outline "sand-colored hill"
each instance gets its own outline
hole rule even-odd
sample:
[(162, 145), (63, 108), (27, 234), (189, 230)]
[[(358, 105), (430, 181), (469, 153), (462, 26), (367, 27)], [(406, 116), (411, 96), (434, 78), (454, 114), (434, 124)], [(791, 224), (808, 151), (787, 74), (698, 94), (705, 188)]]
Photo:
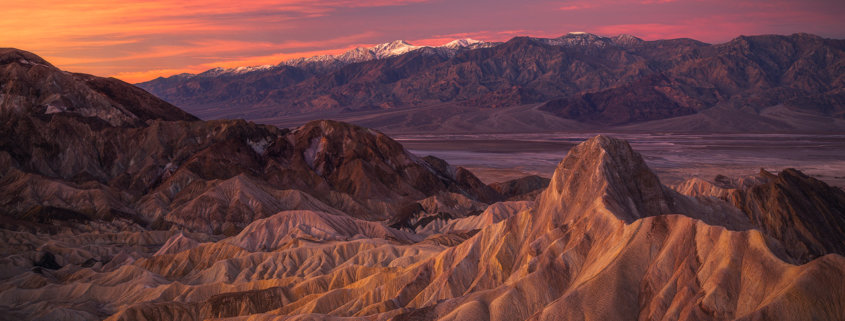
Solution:
[[(5, 315), (44, 319), (197, 320), (229, 317), (239, 320), (300, 320), (351, 317), (372, 320), (476, 320), (645, 319), (842, 320), (845, 316), (845, 257), (829, 252), (800, 265), (792, 249), (795, 245), (771, 236), (740, 210), (717, 212), (731, 205), (718, 199), (689, 197), (663, 186), (626, 142), (599, 135), (577, 146), (561, 162), (549, 186), (535, 202), (498, 203), (480, 215), (431, 223), (414, 232), (395, 230), (381, 223), (316, 211), (286, 211), (251, 223), (235, 236), (224, 239), (172, 231), (149, 231), (85, 234), (88, 240), (77, 242), (19, 232), (6, 232), (2, 240), (20, 250), (3, 254), (6, 267), (17, 269), (4, 278), (0, 298)], [(60, 268), (26, 267), (49, 251)], [(458, 244), (436, 243), (431, 239), (453, 235)], [(84, 257), (110, 257), (87, 267)]]

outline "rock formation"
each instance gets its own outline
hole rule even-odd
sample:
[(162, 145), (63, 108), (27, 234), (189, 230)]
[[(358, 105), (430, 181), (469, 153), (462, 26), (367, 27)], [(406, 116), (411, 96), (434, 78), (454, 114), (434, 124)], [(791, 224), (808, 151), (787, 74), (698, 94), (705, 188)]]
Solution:
[[(466, 170), (432, 157), (418, 158), (378, 131), (331, 121), (315, 121), (290, 131), (241, 121), (198, 121), (186, 114), (159, 112), (174, 108), (122, 83), (63, 73), (29, 53), (7, 50), (0, 57), (4, 71), (2, 117), (0, 159), (0, 315), (10, 319), (47, 320), (300, 320), (321, 319), (412, 320), (612, 320), (635, 319), (844, 320), (845, 312), (845, 259), (842, 255), (843, 192), (792, 169), (740, 179), (693, 180), (673, 189), (665, 186), (627, 142), (607, 136), (595, 136), (574, 147), (559, 164), (550, 182), (530, 177), (489, 187)], [(36, 81), (41, 77), (61, 79), (84, 94)], [(59, 112), (46, 112), (57, 101), (49, 91), (70, 97)], [(109, 98), (109, 93), (139, 93), (137, 98)], [(35, 69), (39, 77), (19, 77)], [(96, 99), (90, 105), (72, 99)]]
[(401, 145), (379, 132), (334, 121), (314, 121), (292, 131), (240, 121), (199, 122), (194, 117), (132, 86), (116, 80), (62, 72), (31, 53), (6, 49), (2, 54), (3, 81), (2, 128), (0, 132), (0, 164), (2, 168), (0, 203), (7, 219), (43, 223), (53, 220), (127, 219), (151, 228), (164, 228), (173, 225), (196, 231), (233, 234), (254, 220), (290, 209), (316, 210), (374, 220), (386, 220), (402, 206), (437, 195), (457, 194), (488, 204), (501, 196), (469, 172), (440, 162), (433, 164), (406, 151)]
[[(5, 252), (8, 275), (0, 297), (10, 315), (63, 319), (160, 320), (232, 317), (266, 320), (336, 316), (384, 319), (627, 319), (634, 315), (639, 319), (840, 319), (845, 317), (845, 290), (845, 257), (826, 253), (799, 266), (791, 249), (795, 244), (769, 236), (764, 227), (738, 229), (709, 223), (708, 211), (675, 212), (696, 204), (705, 208), (708, 204), (665, 188), (626, 142), (600, 135), (579, 145), (560, 163), (552, 181), (536, 202), (498, 203), (477, 216), (431, 223), (413, 233), (395, 230), (379, 223), (314, 211), (285, 211), (249, 224), (240, 234), (220, 240), (170, 231), (146, 231), (86, 234), (93, 240), (111, 238), (119, 242), (106, 243), (47, 236), (21, 238), (21, 232), (5, 232), (6, 248), (38, 248), (53, 254), (58, 270), (32, 267), (45, 260), (35, 251)], [(87, 256), (98, 256), (91, 250), (116, 255), (83, 268)], [(785, 216), (760, 212), (774, 222)], [(145, 242), (161, 244), (147, 248), (134, 246)], [(819, 221), (809, 221), (815, 230), (821, 228)]]
[(806, 175), (794, 169), (786, 169), (775, 175), (762, 169), (758, 175), (737, 180), (731, 180), (723, 176), (718, 177), (712, 182), (693, 180), (682, 183), (677, 189), (688, 195), (702, 197), (714, 197), (724, 200), (741, 210), (755, 226), (769, 236), (778, 240), (787, 245), (786, 249), (800, 264), (830, 253), (845, 255), (845, 200), (845, 192)]

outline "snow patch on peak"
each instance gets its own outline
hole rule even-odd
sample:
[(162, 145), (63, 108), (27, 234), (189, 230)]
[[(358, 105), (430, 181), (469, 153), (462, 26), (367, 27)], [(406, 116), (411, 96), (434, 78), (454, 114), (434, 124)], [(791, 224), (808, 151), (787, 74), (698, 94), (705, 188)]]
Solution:
[(365, 48), (370, 50), (377, 59), (385, 58), (400, 55), (415, 50), (422, 48), (421, 46), (415, 46), (403, 40), (397, 40), (387, 43), (380, 44), (370, 48)]
[(445, 44), (440, 47), (451, 48), (456, 49), (469, 47), (476, 44), (480, 44), (485, 43), (482, 41), (469, 38), (465, 38), (463, 39), (457, 39)]
[(206, 71), (199, 74), (186, 76), (186, 78), (201, 77), (213, 77), (237, 74), (242, 74), (260, 70), (266, 70), (286, 66), (318, 70), (328, 70), (348, 64), (388, 58), (397, 56), (422, 49), (427, 49), (424, 53), (451, 57), (461, 50), (491, 47), (497, 44), (468, 38), (457, 39), (440, 46), (416, 46), (404, 40), (397, 40), (368, 47), (358, 47), (337, 55), (322, 55), (290, 59), (281, 62), (277, 65), (267, 65), (230, 68), (226, 69), (218, 67)]
[(265, 70), (274, 67), (274, 65), (261, 65), (257, 66), (253, 66), (239, 67), (228, 69), (225, 71), (228, 73), (234, 73), (239, 74), (260, 70)]

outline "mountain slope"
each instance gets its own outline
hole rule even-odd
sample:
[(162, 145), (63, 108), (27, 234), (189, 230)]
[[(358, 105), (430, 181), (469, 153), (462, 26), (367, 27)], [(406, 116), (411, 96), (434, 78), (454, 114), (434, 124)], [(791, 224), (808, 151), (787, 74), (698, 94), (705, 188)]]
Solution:
[(437, 47), (423, 46), (414, 46), (402, 40), (398, 40), (370, 47), (361, 47), (336, 55), (325, 55), (287, 60), (275, 65), (231, 68), (231, 69), (216, 68), (197, 74), (181, 74), (165, 78), (161, 77), (138, 85), (144, 88), (182, 106), (202, 105), (208, 107), (224, 107), (254, 105), (262, 104), (265, 99), (281, 89), (303, 81), (314, 76), (333, 72), (349, 64), (385, 59), (413, 52), (425, 55), (446, 58), (451, 57), (461, 51), (489, 47), (496, 44), (469, 39), (459, 39)]
[(62, 225), (60, 217), (85, 220), (129, 219), (147, 227), (165, 228), (171, 225), (211, 233), (234, 233), (252, 221), (288, 209), (316, 210), (374, 220), (388, 220), (398, 208), (429, 197), (454, 193), (486, 203), (497, 200), (499, 195), (468, 172), (441, 164), (436, 167), (408, 152), (399, 144), (381, 133), (359, 127), (333, 121), (315, 121), (292, 131), (240, 121), (202, 122), (135, 87), (113, 80), (64, 73), (29, 53), (11, 50), (2, 55), (3, 98), (0, 137), (0, 187), (0, 204), (5, 218), (34, 222)]
[(831, 252), (845, 255), (845, 204), (845, 192), (793, 169), (785, 169), (776, 175), (762, 170), (758, 175), (735, 180), (722, 176), (716, 178), (715, 183), (696, 179), (689, 180), (676, 187), (679, 191), (688, 195), (700, 197), (714, 197), (727, 201), (738, 208), (766, 234), (792, 246), (786, 250), (802, 263)]
[[(358, 318), (407, 320), (428, 319), (461, 320), (496, 319), (521, 320), (593, 319), (711, 319), (769, 320), (842, 319), (845, 315), (843, 284), (845, 280), (845, 257), (827, 253), (802, 265), (794, 265), (789, 249), (795, 245), (768, 237), (729, 203), (685, 197), (664, 187), (626, 142), (599, 135), (577, 146), (562, 160), (550, 184), (533, 206), (525, 204), (498, 205), (481, 216), (494, 221), (453, 246), (432, 242), (448, 236), (432, 234), (416, 244), (422, 235), (397, 231), (374, 223), (314, 211), (283, 212), (252, 223), (234, 237), (198, 244), (183, 240), (184, 250), (154, 255), (140, 255), (123, 263), (82, 268), (68, 263), (81, 261), (87, 254), (73, 251), (75, 239), (56, 241), (49, 248), (63, 267), (10, 279), (0, 297), (12, 314), (66, 319), (70, 314), (84, 319), (105, 318), (112, 320), (164, 320), (233, 317), (263, 320), (354, 317)], [(164, 231), (139, 233), (147, 243), (172, 244), (191, 236)], [(444, 227), (474, 226), (477, 222), (459, 219)], [(43, 240), (34, 237), (17, 242), (39, 245)], [(764, 212), (772, 220), (784, 220), (784, 216)], [(99, 309), (91, 309), (85, 302), (95, 302)], [(463, 237), (452, 229), (452, 238)], [(28, 302), (40, 302), (38, 309)], [(437, 233), (433, 225), (427, 233)], [(99, 233), (88, 237), (107, 237)]]
[[(547, 117), (558, 117), (600, 127), (627, 125), (700, 114), (714, 107), (721, 107), (721, 113), (734, 114), (749, 113), (762, 120), (773, 115), (764, 114), (765, 109), (778, 106), (810, 114), (825, 120), (845, 118), (843, 91), (845, 84), (841, 70), (845, 64), (845, 42), (806, 34), (743, 36), (723, 44), (711, 45), (687, 39), (644, 41), (627, 35), (608, 38), (587, 34), (568, 34), (554, 39), (518, 37), (496, 46), (459, 51), (452, 55), (436, 55), (421, 49), (387, 58), (346, 64), (336, 69), (309, 74), (296, 81), (248, 85), (259, 93), (246, 93), (249, 102), (209, 98), (218, 97), (221, 90), (213, 89), (198, 95), (177, 93), (191, 82), (158, 79), (139, 85), (206, 118), (243, 117), (271, 123), (281, 118), (304, 113), (318, 114), (335, 111), (329, 115), (343, 119), (345, 112), (369, 111), (375, 114), (385, 109), (426, 107), (448, 104), (472, 107), (478, 110), (536, 104), (544, 104), (538, 109)], [(811, 130), (815, 125), (781, 122), (775, 126), (787, 130)], [(222, 83), (241, 83), (240, 79), (257, 77), (243, 75)], [(754, 130), (730, 124), (732, 130)], [(309, 73), (308, 69), (297, 69), (301, 73)], [(677, 129), (689, 128), (685, 125), (676, 125)], [(773, 130), (771, 126), (763, 126), (762, 130)], [(256, 71), (257, 75), (271, 71)]]
[(112, 125), (137, 125), (149, 120), (198, 120), (195, 117), (163, 101), (152, 96), (140, 89), (113, 78), (101, 78), (88, 75), (64, 73), (39, 57), (31, 53), (9, 48), (0, 48), (0, 79), (2, 98), (2, 110), (3, 114), (16, 113), (37, 113), (49, 115), (59, 113), (78, 115), (85, 117), (95, 117)]

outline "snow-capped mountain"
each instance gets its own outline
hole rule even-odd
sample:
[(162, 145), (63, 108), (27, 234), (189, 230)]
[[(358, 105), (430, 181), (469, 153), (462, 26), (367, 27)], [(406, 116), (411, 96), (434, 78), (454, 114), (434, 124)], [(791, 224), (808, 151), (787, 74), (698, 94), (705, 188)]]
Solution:
[(241, 74), (255, 71), (271, 69), (276, 66), (272, 65), (261, 65), (259, 66), (244, 66), (232, 68), (226, 68), (218, 67), (208, 70), (196, 75), (202, 77), (214, 77), (223, 75), (228, 74)]
[(393, 57), (422, 49), (426, 49), (425, 53), (435, 54), (447, 57), (451, 57), (459, 51), (490, 47), (500, 44), (495, 42), (488, 42), (467, 38), (452, 41), (440, 46), (419, 46), (413, 45), (403, 40), (397, 40), (368, 47), (359, 47), (337, 55), (322, 55), (298, 58), (287, 60), (275, 65), (246, 66), (231, 68), (216, 67), (198, 74), (185, 74), (175, 75), (179, 78), (188, 79), (195, 77), (214, 77), (243, 74), (256, 71), (267, 70), (284, 66), (290, 66), (318, 72), (331, 70), (348, 64)]
[(471, 48), (484, 47), (485, 42), (469, 38), (461, 39), (454, 40), (448, 43), (441, 46), (441, 47), (448, 48), (456, 49), (467, 48)]
[(497, 45), (499, 43), (481, 41), (467, 38), (452, 41), (443, 45), (434, 47), (430, 46), (419, 46), (413, 45), (403, 40), (398, 40), (369, 47), (359, 47), (337, 55), (323, 55), (305, 58), (298, 58), (282, 62), (278, 65), (284, 65), (297, 67), (309, 70), (322, 71), (349, 64), (392, 57), (402, 55), (414, 51), (425, 49), (424, 53), (434, 54), (449, 57), (462, 50), (467, 50), (490, 47)]
[[(759, 120), (751, 114), (725, 112), (714, 117), (710, 108), (740, 106), (762, 110), (775, 106), (787, 106), (796, 111), (818, 113), (819, 117), (845, 118), (841, 79), (836, 67), (845, 63), (845, 40), (828, 39), (806, 34), (741, 37), (726, 43), (713, 45), (687, 38), (646, 41), (627, 35), (604, 37), (583, 33), (574, 33), (555, 38), (515, 37), (492, 48), (469, 50), (449, 49), (453, 46), (464, 48), (491, 44), (459, 41), (434, 47), (414, 46), (402, 41), (353, 50), (339, 55), (302, 59), (296, 66), (278, 65), (271, 69), (229, 76), (187, 79), (175, 77), (155, 79), (138, 86), (203, 118), (243, 118), (266, 122), (290, 122), (291, 116), (305, 114), (375, 112), (382, 109), (427, 107), (448, 108), (452, 106), (490, 108), (503, 108), (541, 104), (535, 111), (585, 123), (630, 125), (679, 117), (699, 118), (709, 126), (734, 130), (734, 115), (755, 123)], [(654, 128), (688, 128), (688, 119), (673, 123), (654, 122)], [(393, 114), (384, 114), (384, 124), (396, 121)], [(343, 67), (320, 70), (313, 66), (329, 66), (333, 64)], [(435, 119), (419, 116), (424, 125)], [(768, 119), (757, 127), (773, 126)], [(415, 127), (410, 120), (402, 124)], [(424, 116), (430, 111), (418, 111)]]
[[(243, 74), (258, 71), (269, 70), (289, 66), (320, 73), (330, 71), (349, 64), (394, 57), (414, 51), (420, 51), (425, 54), (438, 55), (444, 57), (452, 57), (459, 51), (493, 47), (502, 43), (496, 42), (488, 42), (467, 38), (454, 40), (440, 46), (419, 46), (411, 44), (403, 40), (397, 40), (368, 47), (360, 47), (335, 55), (322, 55), (298, 58), (287, 60), (275, 65), (247, 66), (231, 68), (225, 68), (217, 67), (198, 74), (183, 74), (172, 76), (176, 78), (184, 79), (227, 76)], [(612, 37), (605, 37), (583, 32), (571, 32), (560, 37), (554, 38), (545, 38), (531, 37), (532, 40), (552, 46), (579, 47), (593, 47), (604, 48), (610, 46), (617, 46), (626, 47), (635, 45), (644, 41), (636, 37), (624, 34)]]

